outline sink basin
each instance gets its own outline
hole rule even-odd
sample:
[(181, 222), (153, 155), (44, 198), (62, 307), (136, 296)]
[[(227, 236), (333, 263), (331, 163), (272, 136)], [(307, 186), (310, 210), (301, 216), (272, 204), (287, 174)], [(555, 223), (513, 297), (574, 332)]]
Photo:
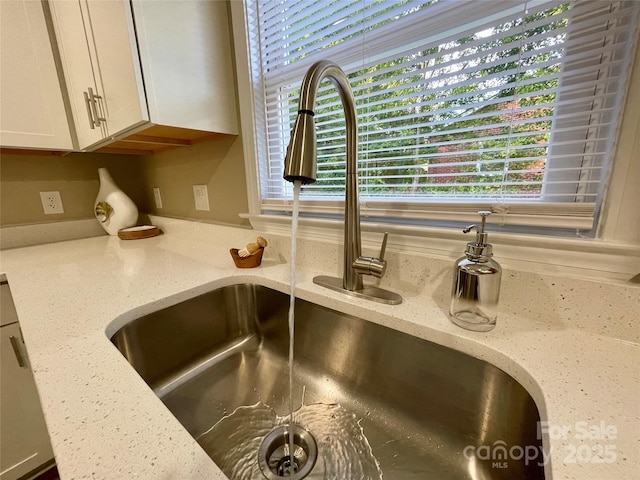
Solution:
[[(542, 445), (537, 436), (539, 412), (529, 393), (513, 378), (495, 366), (460, 352), (357, 318), (298, 299), (295, 318), (294, 407), (319, 403), (338, 404), (357, 418), (385, 479), (544, 479)], [(288, 414), (288, 295), (262, 286), (242, 284), (222, 288), (131, 321), (113, 335), (111, 341), (193, 437), (198, 438), (236, 408), (263, 402), (281, 416)], [(217, 463), (216, 453), (203, 446)]]

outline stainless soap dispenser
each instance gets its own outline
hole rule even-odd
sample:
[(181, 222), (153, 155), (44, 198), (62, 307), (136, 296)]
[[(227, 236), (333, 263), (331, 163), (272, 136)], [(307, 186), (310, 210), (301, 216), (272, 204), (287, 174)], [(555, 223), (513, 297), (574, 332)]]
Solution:
[(500, 265), (492, 259), (492, 245), (487, 243), (488, 235), (485, 231), (486, 217), (492, 213), (488, 211), (478, 211), (482, 219), (480, 227), (476, 225), (471, 225), (462, 231), (468, 233), (475, 228), (477, 232), (475, 242), (469, 242), (465, 252), (465, 256), (459, 259), (455, 264), (451, 303), (449, 312), (451, 321), (462, 328), (475, 331), (489, 331), (495, 327), (496, 321), (502, 270)]

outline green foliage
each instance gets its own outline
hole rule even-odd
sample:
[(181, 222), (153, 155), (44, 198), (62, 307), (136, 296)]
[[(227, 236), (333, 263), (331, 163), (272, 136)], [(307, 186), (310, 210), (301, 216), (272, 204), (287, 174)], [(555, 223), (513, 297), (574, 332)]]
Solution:
[[(482, 32), (380, 63), (350, 75), (359, 110), (360, 172), (363, 191), (369, 196), (456, 197), (484, 197), (507, 196), (534, 198), (540, 194), (544, 177), (558, 78), (561, 72), (566, 18), (561, 14), (569, 8), (567, 3), (518, 20), (493, 27), (491, 32)], [(319, 173), (317, 186), (310, 188), (330, 196), (344, 192), (344, 122), (340, 101), (336, 95), (320, 95), (316, 111)], [(292, 122), (297, 112), (298, 91), (288, 93), (288, 111)], [(296, 52), (288, 52), (292, 59), (305, 57), (304, 46)], [(323, 48), (328, 49), (338, 41), (328, 36)], [(340, 2), (335, 0), (335, 8), (339, 8)]]

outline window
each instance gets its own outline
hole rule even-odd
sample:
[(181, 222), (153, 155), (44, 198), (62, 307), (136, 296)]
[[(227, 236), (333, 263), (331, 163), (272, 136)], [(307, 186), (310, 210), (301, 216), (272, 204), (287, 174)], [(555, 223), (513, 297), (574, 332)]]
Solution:
[[(261, 208), (264, 213), (290, 210), (291, 186), (282, 179), (284, 154), (298, 106), (298, 89), (307, 68), (318, 59), (329, 59), (339, 64), (348, 75), (356, 99), (359, 125), (359, 164), (361, 211), (362, 216), (416, 222), (428, 220), (466, 220), (479, 208), (499, 212), (505, 224), (544, 226), (591, 230), (607, 177), (635, 41), (640, 8), (637, 2), (580, 0), (569, 2), (547, 1), (483, 1), (480, 9), (477, 1), (319, 0), (250, 1), (248, 7), (251, 66), (256, 103)], [(339, 215), (343, 209), (345, 157), (344, 123), (339, 97), (328, 81), (319, 91), (316, 112), (318, 139), (318, 181), (302, 189), (302, 212)]]

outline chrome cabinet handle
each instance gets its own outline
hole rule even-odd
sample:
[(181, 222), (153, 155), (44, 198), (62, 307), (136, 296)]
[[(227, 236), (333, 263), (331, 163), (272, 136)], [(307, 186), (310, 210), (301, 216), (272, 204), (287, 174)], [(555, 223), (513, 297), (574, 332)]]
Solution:
[(90, 104), (92, 108), (93, 114), (96, 124), (96, 126), (100, 126), (101, 122), (106, 122), (106, 118), (100, 117), (97, 108), (98, 104), (98, 100), (101, 100), (102, 98), (100, 95), (94, 94), (92, 89), (90, 86), (88, 89), (88, 94), (91, 101)]
[(83, 92), (84, 97), (86, 106), (89, 123), (91, 129), (95, 129), (95, 122), (92, 113), (92, 109), (90, 105), (90, 100), (88, 95), (87, 92)]
[(10, 336), (9, 338), (17, 360), (19, 367), (23, 368), (27, 368), (27, 367), (21, 352), (18, 339), (14, 336)]
[(101, 95), (96, 95), (91, 87), (88, 87), (88, 92), (83, 92), (91, 129), (94, 129), (101, 126), (101, 122), (105, 122), (107, 118), (100, 117), (98, 112), (97, 105), (98, 100), (102, 99)]

